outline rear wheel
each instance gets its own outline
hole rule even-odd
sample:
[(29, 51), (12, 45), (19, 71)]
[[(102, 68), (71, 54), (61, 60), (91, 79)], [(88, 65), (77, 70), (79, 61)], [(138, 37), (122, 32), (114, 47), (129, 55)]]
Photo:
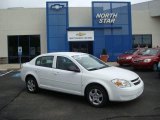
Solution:
[(103, 107), (105, 104), (106, 106), (106, 104), (108, 100), (108, 95), (106, 91), (102, 86), (98, 85), (91, 85), (93, 86), (89, 86), (86, 91), (86, 97), (88, 101), (92, 106), (97, 107)]
[(155, 63), (153, 65), (153, 69), (152, 67), (153, 71), (157, 71), (158, 69), (158, 65), (159, 64)]
[(28, 92), (33, 93), (39, 92), (38, 91), (38, 85), (35, 78), (33, 77), (28, 77), (26, 81), (26, 87), (28, 91)]

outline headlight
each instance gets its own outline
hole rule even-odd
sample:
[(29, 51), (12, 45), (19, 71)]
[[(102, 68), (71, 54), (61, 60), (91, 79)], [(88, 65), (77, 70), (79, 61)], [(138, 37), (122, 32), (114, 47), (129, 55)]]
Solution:
[(119, 79), (115, 79), (111, 81), (113, 82), (111, 83), (114, 83), (114, 85), (120, 88), (132, 87), (131, 86), (131, 85), (128, 81)]
[(151, 62), (151, 59), (144, 59), (144, 62), (147, 63)]
[(132, 59), (132, 57), (130, 56), (128, 57), (125, 58), (127, 59)]

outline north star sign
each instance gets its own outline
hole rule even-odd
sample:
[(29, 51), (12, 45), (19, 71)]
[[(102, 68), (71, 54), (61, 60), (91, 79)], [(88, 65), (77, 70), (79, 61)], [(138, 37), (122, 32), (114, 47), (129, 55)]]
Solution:
[(115, 23), (116, 20), (118, 16), (118, 13), (97, 13), (96, 18), (97, 20), (98, 18), (98, 23), (103, 24), (111, 24)]

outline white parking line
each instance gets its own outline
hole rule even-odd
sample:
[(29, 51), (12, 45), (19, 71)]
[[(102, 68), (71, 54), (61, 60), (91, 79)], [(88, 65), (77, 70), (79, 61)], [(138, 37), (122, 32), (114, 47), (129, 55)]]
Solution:
[(15, 70), (10, 70), (12, 71), (9, 71), (5, 73), (0, 75), (0, 77), (1, 77), (14, 71)]

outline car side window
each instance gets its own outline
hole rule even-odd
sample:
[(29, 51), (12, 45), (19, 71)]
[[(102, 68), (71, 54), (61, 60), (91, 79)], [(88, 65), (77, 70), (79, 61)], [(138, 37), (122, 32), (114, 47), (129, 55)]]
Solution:
[(47, 67), (52, 68), (53, 62), (53, 58), (55, 57), (51, 56), (43, 56), (45, 57), (41, 57), (37, 58), (36, 63), (34, 63), (38, 66)]
[(69, 59), (65, 57), (59, 56), (57, 56), (56, 68), (58, 69), (67, 70), (69, 71), (71, 67), (74, 67), (79, 70), (79, 69), (75, 63), (74, 63)]
[(40, 57), (36, 59), (35, 65), (40, 66), (41, 62), (41, 57)]

